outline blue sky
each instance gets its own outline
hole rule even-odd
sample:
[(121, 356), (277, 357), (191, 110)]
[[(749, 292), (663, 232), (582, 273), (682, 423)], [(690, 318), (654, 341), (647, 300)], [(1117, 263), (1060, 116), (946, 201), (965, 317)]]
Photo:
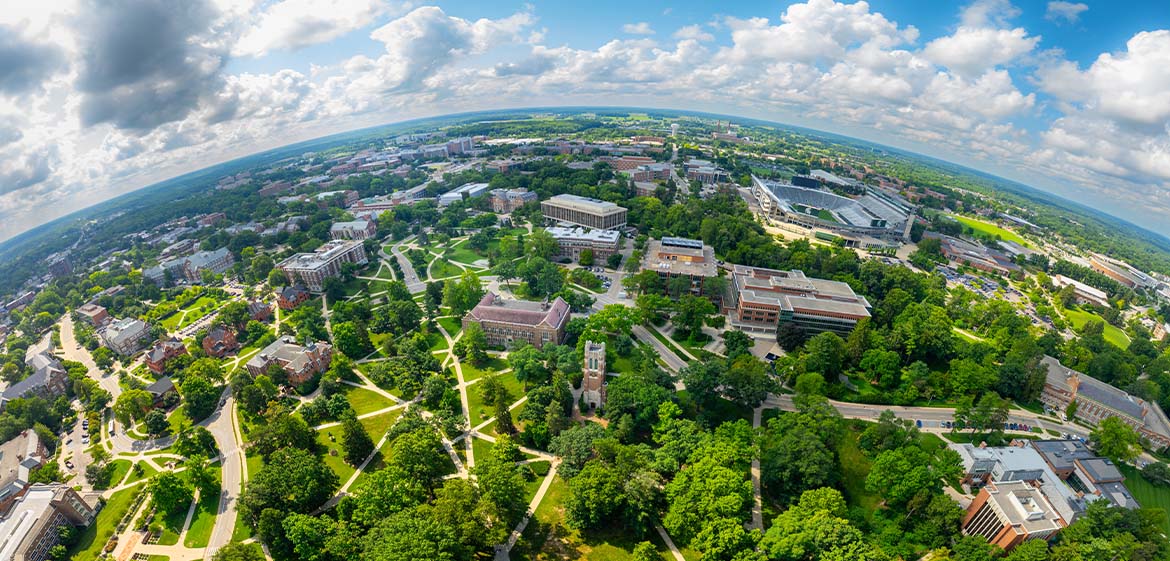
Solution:
[(1165, 0), (1140, 2), (974, 0), (963, 2), (911, 0), (767, 2), (442, 2), (427, 4), (369, 0), (111, 0), (95, 11), (74, 0), (16, 4), (0, 16), (0, 239), (121, 193), (231, 158), (321, 135), (417, 117), (484, 109), (568, 105), (636, 106), (702, 110), (806, 126), (913, 150), (1021, 181), (1170, 234), (1170, 26)]

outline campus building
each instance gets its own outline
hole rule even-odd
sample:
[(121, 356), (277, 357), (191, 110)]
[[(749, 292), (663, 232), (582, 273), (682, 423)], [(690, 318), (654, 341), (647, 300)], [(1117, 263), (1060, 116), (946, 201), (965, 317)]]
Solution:
[(0, 559), (16, 561), (45, 561), (53, 547), (60, 544), (60, 526), (86, 527), (94, 521), (96, 510), (71, 488), (61, 484), (37, 484), (30, 487), (15, 503), (0, 521)]
[(1155, 288), (1159, 283), (1148, 275), (1123, 262), (1119, 261), (1094, 253), (1090, 258), (1090, 264), (1093, 270), (1099, 272), (1125, 286), (1132, 288)]
[(221, 325), (215, 325), (209, 329), (208, 334), (202, 339), (201, 344), (204, 351), (207, 355), (218, 358), (222, 358), (229, 353), (240, 348), (234, 329)]
[(515, 189), (495, 189), (490, 192), (490, 202), (493, 212), (501, 214), (510, 214), (527, 203), (537, 201), (538, 197), (537, 193), (521, 188)]
[(248, 372), (254, 376), (267, 375), (269, 365), (277, 364), (286, 372), (291, 385), (300, 385), (315, 375), (328, 369), (332, 359), (332, 346), (324, 342), (309, 343), (305, 346), (298, 345), (290, 335), (278, 339), (263, 349), (245, 364)]
[(570, 307), (560, 296), (551, 302), (539, 302), (505, 299), (489, 291), (475, 307), (462, 318), (462, 325), (465, 330), (471, 325), (478, 325), (482, 330), (489, 346), (508, 347), (517, 342), (524, 341), (540, 349), (546, 344), (559, 344), (564, 338), (566, 325), (570, 318)]
[(110, 317), (105, 307), (92, 303), (88, 303), (77, 308), (77, 314), (82, 318), (95, 327), (100, 327), (109, 321)]
[(541, 210), (546, 222), (554, 224), (564, 223), (594, 229), (609, 230), (621, 228), (627, 224), (627, 209), (607, 201), (567, 194), (561, 194), (541, 202)]
[(279, 292), (277, 298), (277, 303), (280, 308), (284, 310), (292, 310), (311, 298), (309, 291), (305, 287), (298, 285), (283, 287)]
[(111, 350), (120, 355), (127, 356), (131, 355), (138, 351), (144, 343), (151, 337), (149, 325), (136, 318), (124, 318), (115, 321), (106, 328), (102, 335), (104, 341)]
[(68, 376), (61, 362), (54, 356), (46, 352), (40, 352), (26, 356), (26, 365), (34, 371), (29, 376), (8, 386), (0, 396), (0, 411), (10, 401), (14, 399), (36, 396), (43, 398), (50, 402), (65, 394), (68, 381)]
[(780, 323), (791, 322), (810, 332), (834, 331), (840, 333), (849, 333), (861, 319), (870, 317), (871, 306), (865, 297), (856, 294), (849, 285), (843, 282), (811, 278), (806, 277), (802, 271), (782, 271), (734, 264), (729, 292), (723, 303), (731, 325), (746, 332), (775, 334)]
[(1170, 446), (1170, 421), (1156, 403), (1149, 402), (1082, 373), (1063, 366), (1058, 360), (1046, 355), (1041, 362), (1047, 369), (1046, 382), (1039, 399), (1045, 407), (1062, 413), (1068, 410), (1069, 405), (1076, 401), (1075, 418), (1090, 425), (1096, 425), (1105, 418), (1116, 417), (1132, 427), (1159, 448)]
[(483, 195), (488, 192), (489, 187), (489, 183), (468, 183), (439, 196), (438, 201), (439, 206), (444, 207), (454, 203), (473, 199)]
[(549, 227), (545, 229), (558, 243), (558, 257), (567, 257), (577, 260), (584, 249), (592, 250), (595, 261), (603, 261), (611, 255), (619, 251), (621, 235), (617, 230), (588, 230), (581, 228)]
[(703, 280), (718, 275), (718, 268), (713, 249), (699, 240), (673, 237), (664, 237), (660, 240), (649, 240), (645, 248), (642, 264), (642, 270), (653, 270), (661, 277), (668, 280), (680, 276), (690, 278), (692, 292), (701, 293)]
[(337, 222), (332, 224), (330, 230), (331, 239), (340, 239), (363, 240), (375, 237), (377, 232), (377, 226), (375, 222), (371, 220), (353, 220), (355, 221)]
[(775, 223), (792, 225), (800, 228), (823, 231), (844, 238), (845, 246), (866, 248), (887, 247), (909, 239), (914, 215), (914, 205), (887, 191), (866, 187), (865, 194), (856, 198), (845, 197), (823, 190), (765, 180), (752, 176), (751, 192), (759, 202), (761, 212), (767, 220)]
[(42, 466), (49, 457), (48, 451), (34, 430), (26, 429), (16, 436), (0, 445), (0, 514), (5, 511), (28, 489), (31, 472)]
[(159, 265), (142, 271), (144, 277), (161, 286), (167, 283), (167, 274), (169, 273), (171, 281), (184, 280), (190, 283), (198, 283), (202, 281), (203, 270), (208, 270), (217, 275), (226, 272), (234, 263), (234, 259), (230, 251), (226, 247), (213, 251), (201, 251), (188, 256), (164, 261)]
[(1030, 446), (1037, 451), (1053, 472), (1077, 492), (1106, 499), (1116, 506), (1132, 509), (1140, 507), (1135, 498), (1124, 484), (1125, 477), (1112, 461), (1097, 456), (1081, 440), (1056, 440), (1030, 441)]
[(1090, 304), (1103, 307), (1109, 307), (1108, 295), (1103, 291), (1061, 274), (1056, 274), (1051, 277), (1054, 287), (1062, 288), (1069, 286), (1073, 287), (1073, 293), (1075, 301), (1080, 304)]
[(1067, 525), (1059, 516), (1047, 498), (1037, 489), (1022, 481), (991, 482), (981, 489), (975, 499), (967, 509), (961, 523), (962, 532), (966, 535), (976, 535), (985, 538), (990, 543), (1008, 551), (1026, 541), (1036, 539), (1049, 540)]
[(331, 240), (311, 253), (298, 253), (280, 262), (276, 267), (285, 273), (290, 283), (294, 285), (302, 284), (313, 292), (321, 292), (325, 278), (340, 276), (342, 263), (353, 263), (364, 266), (368, 261), (361, 240)]
[(1006, 253), (988, 248), (980, 244), (949, 236), (928, 232), (924, 234), (924, 238), (935, 238), (939, 240), (941, 252), (948, 260), (957, 264), (968, 266), (986, 272), (1003, 275), (1009, 274), (1020, 270), (1019, 266), (1015, 264), (1012, 257)]
[(170, 338), (170, 339), (158, 341), (146, 352), (144, 361), (146, 365), (154, 374), (159, 375), (165, 371), (167, 362), (181, 355), (189, 354), (186, 347), (178, 338)]

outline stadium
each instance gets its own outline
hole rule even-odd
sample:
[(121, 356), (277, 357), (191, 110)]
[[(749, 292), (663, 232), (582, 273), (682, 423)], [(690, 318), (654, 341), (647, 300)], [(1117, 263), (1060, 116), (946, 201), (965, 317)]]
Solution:
[(914, 206), (895, 195), (867, 186), (865, 194), (857, 198), (843, 197), (824, 190), (797, 186), (763, 179), (752, 176), (752, 193), (759, 202), (763, 215), (771, 221), (781, 224), (791, 224), (842, 238), (848, 247), (873, 248), (893, 247), (908, 239), (913, 221)]

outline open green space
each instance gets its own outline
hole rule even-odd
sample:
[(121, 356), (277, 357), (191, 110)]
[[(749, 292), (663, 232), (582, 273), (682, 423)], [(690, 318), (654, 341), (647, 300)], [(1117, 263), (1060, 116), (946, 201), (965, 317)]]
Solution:
[(130, 475), (126, 482), (127, 484), (150, 478), (158, 472), (150, 464), (145, 461), (138, 461), (130, 471)]
[[(494, 406), (488, 406), (484, 404), (482, 394), (479, 387), (481, 382), (468, 388), (468, 402), (470, 427), (475, 427), (485, 420), (494, 416)], [(496, 375), (511, 396), (509, 405), (519, 399), (523, 394), (521, 385), (512, 373)]]
[[(1141, 507), (1161, 509), (1166, 512), (1170, 512), (1170, 488), (1157, 486), (1142, 475), (1138, 469), (1126, 464), (1122, 464), (1118, 466), (1125, 478), (1124, 484), (1130, 491)], [(1163, 532), (1170, 533), (1170, 522), (1164, 516), (1161, 520)]]
[(385, 263), (379, 262), (379, 268), (373, 276), (390, 281), (395, 280), (394, 274), (392, 269), (387, 265)]
[[(481, 366), (475, 366), (468, 361), (460, 362), (465, 382), (480, 378), (489, 373), (497, 373), (510, 367), (506, 360), (498, 357), (491, 357)], [(519, 396), (514, 394), (517, 399)]]
[(185, 546), (191, 548), (202, 548), (207, 546), (214, 526), (218, 508), (218, 495), (212, 494), (205, 497), (201, 497), (196, 509), (190, 525), (183, 541)]
[(386, 431), (391, 427), (401, 414), (402, 410), (401, 409), (361, 419), (359, 419), (359, 423), (363, 426), (373, 441), (377, 443), (380, 438), (385, 435)]
[(340, 425), (318, 431), (318, 441), (326, 450), (324, 457), (324, 461), (338, 476), (341, 482), (347, 481), (356, 471), (354, 467), (345, 462), (342, 442), (343, 428)]
[(437, 320), (439, 325), (453, 338), (462, 330), (462, 323), (461, 318), (450, 316), (444, 316)]
[(133, 499), (140, 488), (134, 487), (114, 493), (96, 517), (94, 522), (82, 532), (78, 542), (72, 549), (70, 558), (75, 561), (94, 561), (99, 558), (106, 543), (112, 536), (118, 523), (130, 508)]
[(389, 407), (395, 404), (392, 400), (374, 391), (364, 388), (346, 385), (344, 386), (347, 399), (357, 415), (361, 415)]
[(113, 488), (118, 486), (129, 472), (133, 464), (130, 460), (122, 459), (117, 459), (110, 462), (114, 467), (110, 481), (109, 487)]
[(1069, 321), (1073, 328), (1078, 331), (1082, 329), (1084, 325), (1090, 321), (1099, 321), (1104, 323), (1103, 338), (1108, 342), (1122, 349), (1128, 348), (1130, 340), (1124, 331), (1117, 327), (1110, 324), (1097, 314), (1076, 308), (1068, 308), (1063, 310), (1064, 315)]
[(488, 458), (495, 444), (482, 438), (472, 438), (472, 448), (474, 456), (478, 462)]
[(864, 429), (863, 425), (850, 423), (843, 437), (838, 445), (838, 457), (840, 468), (841, 479), (845, 488), (845, 497), (849, 505), (860, 507), (865, 513), (867, 519), (871, 519), (882, 499), (880, 495), (869, 493), (865, 488), (865, 481), (871, 469), (872, 462), (862, 451), (859, 446), (859, 437)]
[(167, 418), (170, 428), (172, 434), (177, 434), (183, 426), (192, 424), (186, 413), (185, 405), (179, 405), (169, 414)]
[(965, 216), (954, 215), (954, 218), (966, 227), (970, 228), (977, 234), (994, 239), (999, 239), (1019, 244), (1026, 247), (1031, 246), (1028, 242), (1014, 232), (999, 226), (993, 223)]
[(629, 561), (633, 559), (633, 549), (641, 541), (650, 541), (655, 544), (663, 561), (673, 560), (672, 556), (655, 532), (651, 532), (642, 540), (633, 537), (618, 525), (604, 532), (585, 532), (568, 528), (565, 523), (564, 501), (568, 487), (562, 478), (556, 476), (517, 544), (510, 554), (511, 559), (532, 561), (540, 559), (577, 559), (593, 561)]
[(439, 258), (429, 268), (430, 279), (439, 279), (458, 276), (462, 274), (463, 269), (451, 264), (443, 259)]
[(468, 247), (467, 239), (452, 246), (444, 255), (451, 260), (459, 262), (468, 265), (472, 265), (475, 261), (486, 260), (486, 254), (480, 255)]
[(170, 331), (175, 331), (193, 323), (197, 320), (205, 315), (214, 311), (221, 302), (217, 299), (210, 296), (204, 295), (174, 313), (161, 321), (160, 323)]

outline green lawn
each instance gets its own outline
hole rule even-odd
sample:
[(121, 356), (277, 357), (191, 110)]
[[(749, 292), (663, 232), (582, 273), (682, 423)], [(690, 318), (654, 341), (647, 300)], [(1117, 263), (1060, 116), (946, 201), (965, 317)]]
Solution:
[(376, 444), (381, 437), (385, 435), (386, 431), (391, 427), (401, 414), (402, 410), (400, 409), (366, 418), (360, 419), (359, 421)]
[(172, 434), (177, 434), (184, 424), (190, 424), (190, 420), (185, 411), (185, 405), (179, 405), (175, 410), (168, 415), (168, 421), (170, 428)]
[[(1118, 466), (1125, 478), (1124, 484), (1130, 490), (1134, 497), (1143, 508), (1158, 508), (1170, 513), (1170, 488), (1160, 487), (1147, 480), (1137, 469), (1129, 465), (1123, 464)], [(1163, 518), (1162, 523), (1163, 531), (1170, 534), (1170, 522)]]
[(113, 534), (118, 523), (129, 509), (133, 498), (140, 488), (136, 487), (114, 493), (96, 517), (95, 522), (83, 531), (79, 540), (72, 550), (70, 558), (74, 561), (95, 561), (100, 555), (105, 544)]
[[(210, 296), (202, 296), (193, 302), (180, 309), (174, 314), (163, 320), (160, 323), (170, 331), (183, 328), (189, 325), (205, 315), (212, 312), (218, 307), (221, 302), (217, 299)], [(187, 312), (185, 316), (183, 312)]]
[(1075, 309), (1063, 309), (1064, 313), (1074, 329), (1079, 331), (1083, 326), (1091, 320), (1100, 321), (1104, 323), (1103, 337), (1108, 342), (1122, 349), (1128, 348), (1130, 340), (1123, 330), (1106, 322), (1102, 317), (1094, 313), (1074, 308)]
[(477, 462), (480, 462), (489, 457), (494, 446), (494, 443), (493, 443), (481, 438), (473, 438), (472, 443), (472, 450)]
[(211, 494), (201, 498), (184, 539), (184, 546), (191, 548), (202, 548), (207, 546), (214, 526), (218, 508), (218, 494)]
[(451, 260), (459, 262), (467, 265), (471, 265), (476, 261), (485, 260), (487, 255), (480, 255), (467, 246), (467, 239), (455, 245), (446, 252), (445, 256)]
[[(318, 431), (318, 442), (327, 449), (324, 457), (324, 461), (338, 476), (341, 482), (347, 481), (357, 469), (345, 462), (344, 457), (344, 451), (342, 445), (342, 438), (343, 430), (340, 425), (331, 428)], [(328, 436), (333, 435), (332, 441)]]
[[(490, 407), (484, 404), (481, 392), (479, 390), (479, 386), (482, 382), (471, 387), (468, 392), (468, 400), (470, 427), (475, 427), (490, 417), (494, 416), (494, 406)], [(511, 395), (510, 404), (521, 398), (523, 394), (521, 384), (511, 373), (498, 375), (498, 376), (503, 385)]]
[(445, 350), (448, 348), (447, 340), (437, 331), (427, 334), (427, 339), (430, 344), (428, 349), (432, 351)]
[(864, 511), (867, 518), (871, 518), (881, 501), (880, 495), (868, 493), (865, 488), (865, 480), (871, 468), (871, 460), (863, 454), (859, 446), (859, 437), (864, 428), (856, 429), (851, 425), (847, 429), (838, 447), (840, 471), (845, 489), (845, 496), (850, 506), (860, 506)]
[[(473, 365), (469, 362), (461, 362), (461, 367), (465, 381), (469, 381), (477, 379), (488, 373), (492, 373), (499, 372), (509, 367), (507, 360), (497, 357), (490, 357), (481, 368)], [(513, 396), (518, 399), (518, 395)]]
[(456, 337), (462, 329), (462, 322), (460, 318), (449, 316), (438, 318), (437, 322), (452, 338)]
[(249, 478), (253, 477), (263, 468), (264, 464), (263, 457), (258, 453), (250, 452), (245, 455), (247, 469)]
[(379, 278), (392, 281), (395, 280), (393, 270), (388, 266), (380, 262), (379, 270), (373, 275)]
[(464, 270), (456, 266), (444, 261), (443, 259), (437, 259), (430, 268), (430, 279), (437, 279), (460, 276)]
[(357, 415), (365, 414), (392, 406), (394, 402), (388, 398), (372, 390), (346, 385), (344, 385), (347, 399)]
[(128, 474), (132, 466), (131, 460), (117, 459), (110, 462), (114, 467), (109, 486), (111, 488), (117, 487), (121, 483), (123, 478)]
[(666, 347), (677, 355), (682, 360), (686, 362), (692, 361), (680, 350), (681, 345), (673, 341), (662, 333), (654, 326), (650, 325), (647, 330)]
[(158, 472), (145, 461), (138, 461), (132, 469), (130, 475), (126, 482), (127, 484), (152, 477)]
[[(509, 556), (516, 561), (543, 559), (579, 559), (593, 561), (631, 561), (633, 550), (640, 541), (619, 527), (599, 532), (583, 532), (571, 529), (565, 525), (563, 504), (567, 491), (567, 485), (562, 478), (556, 477), (535, 512), (533, 517), (516, 546)], [(656, 532), (650, 531), (644, 540), (653, 542), (664, 561), (674, 560)]]
[(970, 228), (978, 234), (995, 239), (999, 239), (1016, 243), (1026, 247), (1030, 247), (1029, 243), (1013, 231), (1001, 227), (993, 223), (969, 217), (957, 215), (953, 217), (966, 227)]

